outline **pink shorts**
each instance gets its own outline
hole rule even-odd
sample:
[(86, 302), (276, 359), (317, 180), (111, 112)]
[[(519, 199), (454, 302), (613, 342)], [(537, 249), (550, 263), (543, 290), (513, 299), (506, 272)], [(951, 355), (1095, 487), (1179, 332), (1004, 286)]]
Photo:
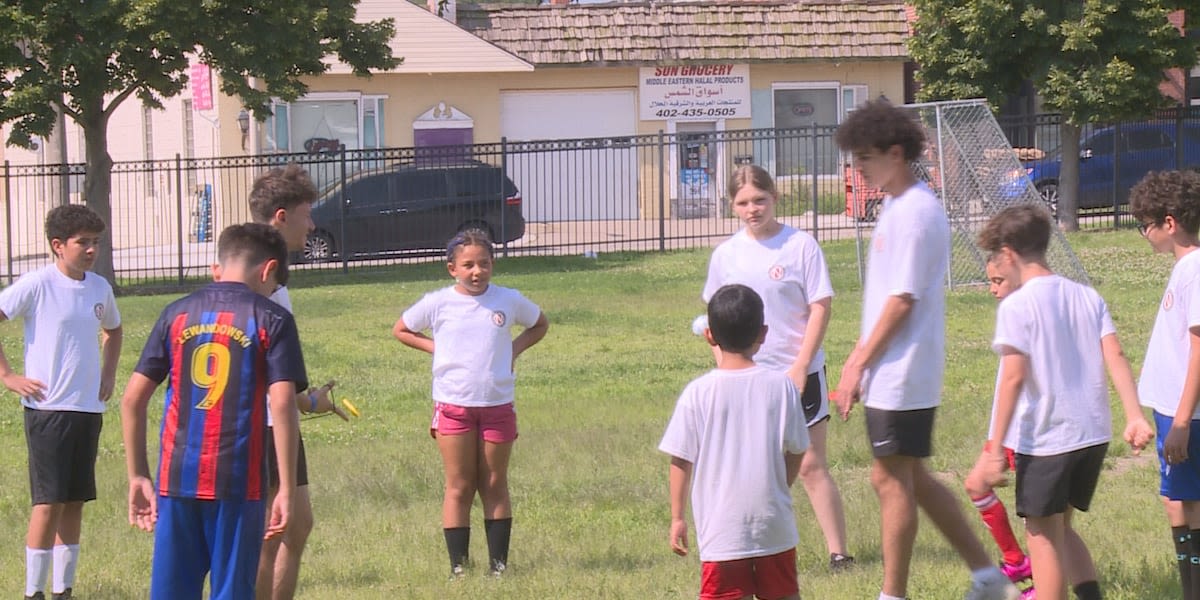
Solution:
[(496, 406), (482, 407), (465, 407), (435, 401), (430, 431), (431, 436), (442, 435), (459, 435), (474, 431), (479, 432), (479, 436), (487, 442), (496, 443), (514, 442), (518, 436), (515, 407), (513, 403)]
[(744, 597), (753, 595), (763, 600), (778, 600), (799, 592), (795, 548), (783, 552), (768, 556), (728, 561), (702, 562), (701, 588), (699, 596), (700, 600), (739, 600)]

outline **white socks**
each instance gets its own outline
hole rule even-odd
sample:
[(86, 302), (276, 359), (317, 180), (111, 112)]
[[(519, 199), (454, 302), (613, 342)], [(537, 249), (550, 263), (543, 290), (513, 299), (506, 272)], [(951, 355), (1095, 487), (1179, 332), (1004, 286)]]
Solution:
[(38, 592), (44, 591), (47, 575), (50, 565), (52, 551), (48, 549), (38, 549), (26, 547), (26, 577), (25, 596), (31, 596)]
[(903, 598), (894, 596), (881, 592), (878, 597), (878, 600), (906, 600)]
[(71, 544), (67, 545), (56, 545), (53, 549), (53, 570), (52, 593), (63, 593), (67, 588), (73, 587), (80, 548), (79, 544)]

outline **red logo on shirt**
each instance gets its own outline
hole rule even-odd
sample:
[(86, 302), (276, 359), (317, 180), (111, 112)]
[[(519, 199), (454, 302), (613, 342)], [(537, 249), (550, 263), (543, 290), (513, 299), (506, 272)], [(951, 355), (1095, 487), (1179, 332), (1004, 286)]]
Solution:
[(1163, 297), (1162, 306), (1164, 310), (1171, 310), (1174, 304), (1174, 300), (1173, 293), (1169, 288)]
[(93, 313), (95, 314), (96, 318), (102, 320), (104, 312), (104, 307), (103, 303), (96, 303), (93, 307)]
[(492, 315), (492, 322), (498, 327), (503, 327), (507, 321), (507, 317), (503, 311), (494, 311)]
[(777, 281), (781, 280), (785, 276), (786, 271), (784, 267), (780, 265), (774, 265), (768, 270), (768, 275), (771, 280)]

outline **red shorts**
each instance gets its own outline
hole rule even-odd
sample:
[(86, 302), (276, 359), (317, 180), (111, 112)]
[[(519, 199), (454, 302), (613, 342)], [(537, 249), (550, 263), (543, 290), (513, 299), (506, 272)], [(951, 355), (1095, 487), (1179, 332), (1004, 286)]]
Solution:
[[(1012, 449), (1005, 447), (1004, 449), (1004, 453), (1009, 470), (1015, 472), (1016, 468), (1015, 459), (1015, 454)], [(990, 440), (984, 442), (984, 451), (990, 451)]]
[(778, 600), (799, 592), (795, 548), (783, 552), (774, 555), (727, 561), (702, 562), (701, 588), (699, 596), (700, 600), (739, 600), (744, 597), (753, 595), (763, 600)]
[(442, 435), (461, 435), (476, 430), (484, 441), (494, 443), (503, 443), (515, 441), (518, 436), (515, 407), (513, 403), (487, 407), (466, 407), (439, 402), (435, 402), (430, 430), (431, 436)]

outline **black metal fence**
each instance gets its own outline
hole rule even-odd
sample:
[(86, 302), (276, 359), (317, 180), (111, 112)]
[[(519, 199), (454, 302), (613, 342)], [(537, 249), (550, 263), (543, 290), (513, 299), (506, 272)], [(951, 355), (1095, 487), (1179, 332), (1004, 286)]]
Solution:
[[(298, 268), (325, 268), (435, 260), (454, 227), (487, 225), (507, 256), (659, 250), (714, 245), (740, 226), (727, 210), (726, 190), (732, 171), (742, 164), (761, 164), (777, 177), (780, 219), (807, 230), (821, 240), (852, 236), (869, 225), (882, 195), (862, 187), (833, 141), (834, 125), (799, 128), (666, 133), (633, 136), (543, 141), (512, 141), (457, 147), (327, 151), (315, 153), (123, 162), (114, 164), (112, 182), (114, 266), (121, 285), (176, 286), (194, 278), (205, 278), (215, 255), (215, 237), (224, 226), (249, 220), (246, 197), (255, 176), (289, 161), (305, 166), (322, 192), (314, 217), (328, 236), (326, 250), (310, 248), (310, 260)], [(1129, 187), (1124, 174), (1140, 169), (1200, 166), (1200, 116), (1178, 111), (1143, 122), (1085, 128), (1084, 165), (1112, 164), (1101, 192), (1110, 199), (1094, 221), (1104, 226), (1122, 225), (1120, 205)], [(7, 281), (48, 261), (42, 223), (47, 210), (62, 202), (82, 202), (83, 165), (16, 165), (3, 163), (4, 242), (0, 247), (0, 280)], [(1026, 171), (1035, 175), (1055, 169), (1059, 119), (1053, 114), (1021, 120), (1001, 119), (1001, 126), (1016, 148), (1032, 148)], [(494, 176), (435, 175), (462, 169)], [(1150, 133), (1158, 134), (1157, 146), (1145, 149)], [(388, 177), (403, 171), (416, 179)], [(1044, 191), (1048, 181), (1034, 181)]]

